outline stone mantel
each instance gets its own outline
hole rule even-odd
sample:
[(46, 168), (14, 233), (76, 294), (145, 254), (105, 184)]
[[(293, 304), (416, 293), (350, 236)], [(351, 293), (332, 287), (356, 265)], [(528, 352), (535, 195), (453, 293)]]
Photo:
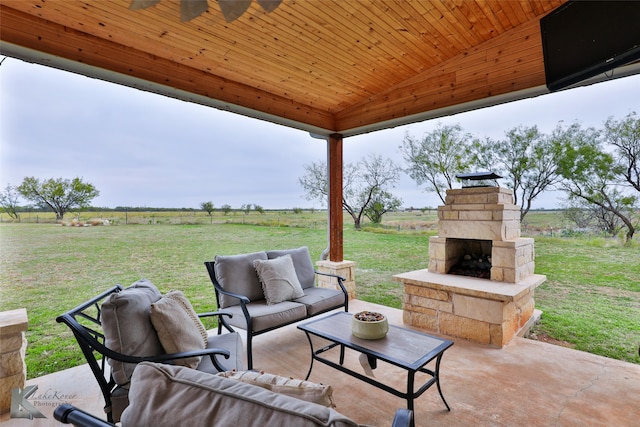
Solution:
[(435, 273), (425, 269), (394, 275), (393, 279), (402, 283), (404, 288), (403, 321), (407, 324), (447, 336), (460, 338), (501, 348), (515, 336), (530, 327), (535, 312), (534, 295), (535, 288), (545, 282), (547, 276), (534, 274), (516, 283), (505, 282), (448, 274)]
[(446, 274), (434, 273), (426, 269), (403, 273), (393, 276), (393, 280), (408, 284), (420, 286), (425, 283), (429, 283), (431, 288), (433, 289), (492, 300), (499, 301), (514, 301), (520, 299), (530, 291), (546, 281), (546, 276), (537, 274), (534, 274), (517, 283), (498, 282), (484, 279)]

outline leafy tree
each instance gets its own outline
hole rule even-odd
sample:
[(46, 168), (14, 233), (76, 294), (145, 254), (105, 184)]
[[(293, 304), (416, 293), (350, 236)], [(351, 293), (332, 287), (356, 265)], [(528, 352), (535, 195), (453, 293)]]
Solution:
[(264, 208), (260, 205), (254, 204), (253, 207), (255, 211), (261, 214), (264, 214)]
[(57, 179), (40, 180), (34, 177), (26, 177), (17, 189), (24, 198), (32, 202), (37, 206), (44, 209), (51, 209), (56, 215), (56, 220), (62, 220), (65, 213), (74, 208), (83, 208), (89, 206), (91, 200), (98, 196), (99, 192), (92, 184), (83, 182), (78, 176), (72, 180), (59, 178)]
[(252, 204), (244, 204), (241, 206), (241, 210), (244, 211), (245, 214), (249, 214), (251, 210)]
[(221, 210), (222, 210), (224, 215), (226, 215), (231, 212), (232, 209), (230, 205), (229, 204), (225, 204), (221, 206)]
[(214, 205), (212, 201), (208, 201), (206, 202), (202, 202), (201, 205), (201, 209), (206, 212), (211, 217), (214, 210)]
[(0, 194), (0, 208), (5, 212), (12, 218), (19, 220), (18, 206), (19, 194), (17, 190), (13, 185), (7, 184), (6, 188)]
[(560, 188), (567, 193), (569, 200), (582, 200), (614, 215), (619, 218), (627, 229), (626, 236), (627, 242), (631, 241), (635, 232), (635, 226), (631, 215), (632, 209), (637, 205), (638, 197), (630, 192), (628, 183), (625, 179), (625, 168), (614, 155), (604, 149), (599, 132), (592, 128), (583, 129), (577, 124), (565, 130), (564, 137), (556, 141), (559, 172), (562, 177)]
[(210, 217), (210, 221), (212, 224), (213, 218), (212, 214), (214, 210), (214, 205), (212, 201), (208, 201), (206, 202), (202, 202), (201, 205), (201, 209), (206, 212)]
[(460, 124), (450, 126), (438, 124), (437, 128), (430, 133), (426, 133), (421, 140), (415, 139), (407, 133), (401, 146), (399, 147), (408, 166), (405, 172), (419, 185), (426, 184), (426, 191), (436, 193), (444, 205), (445, 202), (446, 190), (453, 188), (453, 184), (456, 174), (467, 171), (470, 166), (469, 148), (471, 139), (470, 134), (463, 134)]
[(381, 223), (382, 217), (386, 212), (393, 211), (399, 208), (402, 202), (401, 199), (395, 197), (390, 193), (383, 190), (375, 192), (371, 201), (368, 205), (364, 212), (365, 216), (375, 224)]
[[(400, 177), (401, 170), (391, 159), (383, 159), (382, 156), (371, 155), (355, 163), (345, 165), (343, 175), (343, 192), (342, 207), (351, 215), (356, 230), (360, 230), (362, 218), (371, 204), (377, 201), (384, 205), (377, 210), (384, 213), (389, 210), (385, 203), (397, 203), (398, 205), (402, 202), (393, 197), (381, 197), (381, 193), (385, 193), (391, 196), (386, 189), (395, 186)], [(305, 166), (306, 174), (298, 180), (306, 193), (307, 200), (317, 199), (322, 203), (327, 203), (328, 189), (327, 168), (325, 162), (315, 162)]]
[(473, 164), (480, 169), (493, 171), (505, 179), (507, 187), (513, 190), (515, 204), (520, 206), (520, 218), (522, 222), (532, 206), (534, 199), (547, 189), (552, 188), (559, 179), (557, 167), (554, 141), (561, 137), (561, 129), (556, 129), (550, 137), (546, 137), (538, 131), (537, 127), (524, 127), (520, 126), (507, 131), (505, 139), (498, 141), (487, 139), (483, 141), (477, 140), (473, 141), (473, 149), (474, 155)]

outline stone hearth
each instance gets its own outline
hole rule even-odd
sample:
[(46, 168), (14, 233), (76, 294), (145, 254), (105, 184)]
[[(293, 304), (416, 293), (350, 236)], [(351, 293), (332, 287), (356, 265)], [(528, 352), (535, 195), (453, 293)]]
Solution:
[[(528, 329), (535, 317), (534, 289), (546, 280), (546, 276), (534, 274), (534, 238), (520, 238), (519, 208), (513, 204), (513, 193), (508, 189), (497, 187), (476, 187), (448, 190), (445, 205), (438, 208), (439, 224), (439, 235), (429, 239), (429, 269), (414, 271), (394, 276), (394, 280), (404, 284), (404, 304), (403, 319), (405, 323), (441, 334), (499, 347), (506, 345), (513, 337), (524, 329)], [(483, 247), (491, 262), (490, 279), (486, 279), (448, 274), (469, 249)]]

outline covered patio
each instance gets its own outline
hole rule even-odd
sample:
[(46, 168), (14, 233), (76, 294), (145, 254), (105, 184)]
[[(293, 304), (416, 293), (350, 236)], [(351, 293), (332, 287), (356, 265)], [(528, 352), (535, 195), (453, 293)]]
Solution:
[[(343, 145), (348, 137), (549, 93), (541, 19), (566, 4), (566, 0), (479, 1), (406, 0), (308, 1), (282, 0), (239, 2), (225, 11), (222, 2), (173, 0), (89, 2), (46, 0), (3, 1), (0, 5), (0, 54), (260, 119), (309, 132), (313, 137), (327, 140), (329, 230), (327, 260), (338, 263), (344, 261), (342, 228)], [(571, 78), (569, 88), (640, 73), (640, 51), (636, 47), (630, 51), (606, 53), (614, 57)], [(592, 49), (584, 45), (569, 65), (573, 70)], [(571, 28), (560, 25), (559, 40), (572, 33)], [(603, 14), (596, 9), (589, 12), (590, 19), (598, 21)], [(634, 15), (637, 11), (618, 10), (618, 16)], [(577, 50), (568, 46), (567, 53)]]
[[(441, 383), (443, 393), (452, 410), (447, 412), (434, 386), (415, 401), (416, 426), (627, 426), (636, 425), (640, 415), (640, 409), (634, 397), (640, 395), (640, 366), (538, 341), (518, 337), (502, 350), (454, 338), (455, 344), (445, 352), (441, 366)], [(10, 419), (8, 413), (1, 418), (3, 426), (51, 426), (60, 424), (51, 419), (53, 408), (63, 402), (69, 402), (98, 416), (102, 416), (103, 399), (87, 364), (28, 381), (28, 385), (37, 385), (39, 400), (29, 399), (48, 418), (30, 420)], [(338, 411), (360, 423), (376, 426), (390, 426), (396, 409), (406, 405), (405, 401), (329, 367), (315, 362), (310, 380), (332, 385)], [(253, 345), (257, 368), (266, 372), (299, 378), (306, 376), (310, 361), (310, 349), (304, 334), (295, 324), (258, 337)], [(357, 300), (351, 300), (351, 311), (374, 310), (385, 313), (392, 324), (402, 325), (402, 311)], [(403, 384), (400, 370), (389, 365), (380, 364), (373, 372), (376, 378), (399, 388)], [(346, 361), (348, 365), (361, 370), (356, 354), (347, 352)]]
[[(329, 189), (328, 262), (343, 263), (342, 148), (348, 137), (547, 93), (539, 19), (564, 4), (566, 0), (522, 1), (285, 1), (268, 14), (254, 1), (246, 12), (233, 22), (226, 22), (213, 0), (207, 11), (186, 22), (180, 22), (180, 1), (164, 0), (144, 10), (130, 10), (130, 0), (102, 2), (27, 0), (0, 3), (0, 54), (296, 128), (327, 141)], [(630, 364), (518, 337), (500, 350), (460, 339), (445, 353), (441, 368), (442, 389), (453, 411), (446, 411), (436, 391), (431, 389), (416, 401), (416, 424), (420, 426), (526, 426), (541, 425), (576, 426), (625, 426), (638, 424), (640, 413), (635, 397), (640, 395), (640, 366)], [(309, 380), (333, 385), (338, 410), (362, 424), (386, 426), (404, 401), (317, 363)], [(30, 421), (29, 426), (56, 425), (50, 416), (56, 404), (67, 401), (100, 416), (103, 403), (96, 383), (85, 365), (28, 381), (27, 385), (37, 385), (42, 402), (38, 408), (49, 418)], [(282, 376), (305, 377), (311, 359), (305, 335), (293, 325), (265, 335), (255, 341), (256, 368)], [(599, 75), (575, 84), (584, 85), (640, 73), (639, 62), (617, 68), (612, 75)], [(367, 309), (385, 312), (393, 324), (402, 325), (402, 311), (352, 300), (350, 312)], [(401, 385), (397, 371), (383, 364), (374, 372), (377, 378)], [(3, 426), (22, 426), (25, 422), (2, 415)], [(348, 354), (347, 363), (357, 367), (357, 355)]]

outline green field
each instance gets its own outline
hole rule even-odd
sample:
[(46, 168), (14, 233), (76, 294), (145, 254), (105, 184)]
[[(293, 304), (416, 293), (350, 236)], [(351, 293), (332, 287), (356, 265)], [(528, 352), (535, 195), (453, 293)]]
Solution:
[[(55, 225), (55, 221), (0, 223), (0, 311), (25, 307), (29, 317), (27, 360), (29, 379), (83, 363), (79, 349), (67, 328), (54, 322), (56, 316), (117, 283), (127, 285), (142, 277), (149, 278), (163, 293), (175, 288), (184, 291), (198, 312), (215, 310), (214, 292), (203, 263), (219, 254), (231, 254), (275, 248), (309, 246), (313, 259), (318, 259), (327, 245), (326, 212), (306, 212), (296, 215), (290, 211), (242, 214), (238, 212), (210, 217), (204, 213), (129, 213), (127, 219), (139, 218), (140, 222), (113, 221), (111, 226), (76, 227)], [(536, 212), (530, 216), (525, 231), (536, 237), (536, 272), (548, 276), (547, 282), (536, 290), (536, 306), (544, 312), (541, 324), (536, 327), (536, 334), (564, 341), (574, 348), (634, 363), (640, 363), (640, 243), (624, 246), (619, 240), (596, 237), (557, 238), (563, 225), (559, 213)], [(428, 267), (428, 237), (437, 234), (436, 217), (433, 211), (414, 211), (385, 216), (384, 226), (364, 225), (363, 231), (354, 231), (350, 218), (345, 217), (344, 242), (344, 258), (357, 263), (356, 276), (357, 298), (400, 309), (403, 295), (401, 285), (391, 280), (394, 274)], [(79, 217), (82, 222), (101, 217), (98, 212)]]

